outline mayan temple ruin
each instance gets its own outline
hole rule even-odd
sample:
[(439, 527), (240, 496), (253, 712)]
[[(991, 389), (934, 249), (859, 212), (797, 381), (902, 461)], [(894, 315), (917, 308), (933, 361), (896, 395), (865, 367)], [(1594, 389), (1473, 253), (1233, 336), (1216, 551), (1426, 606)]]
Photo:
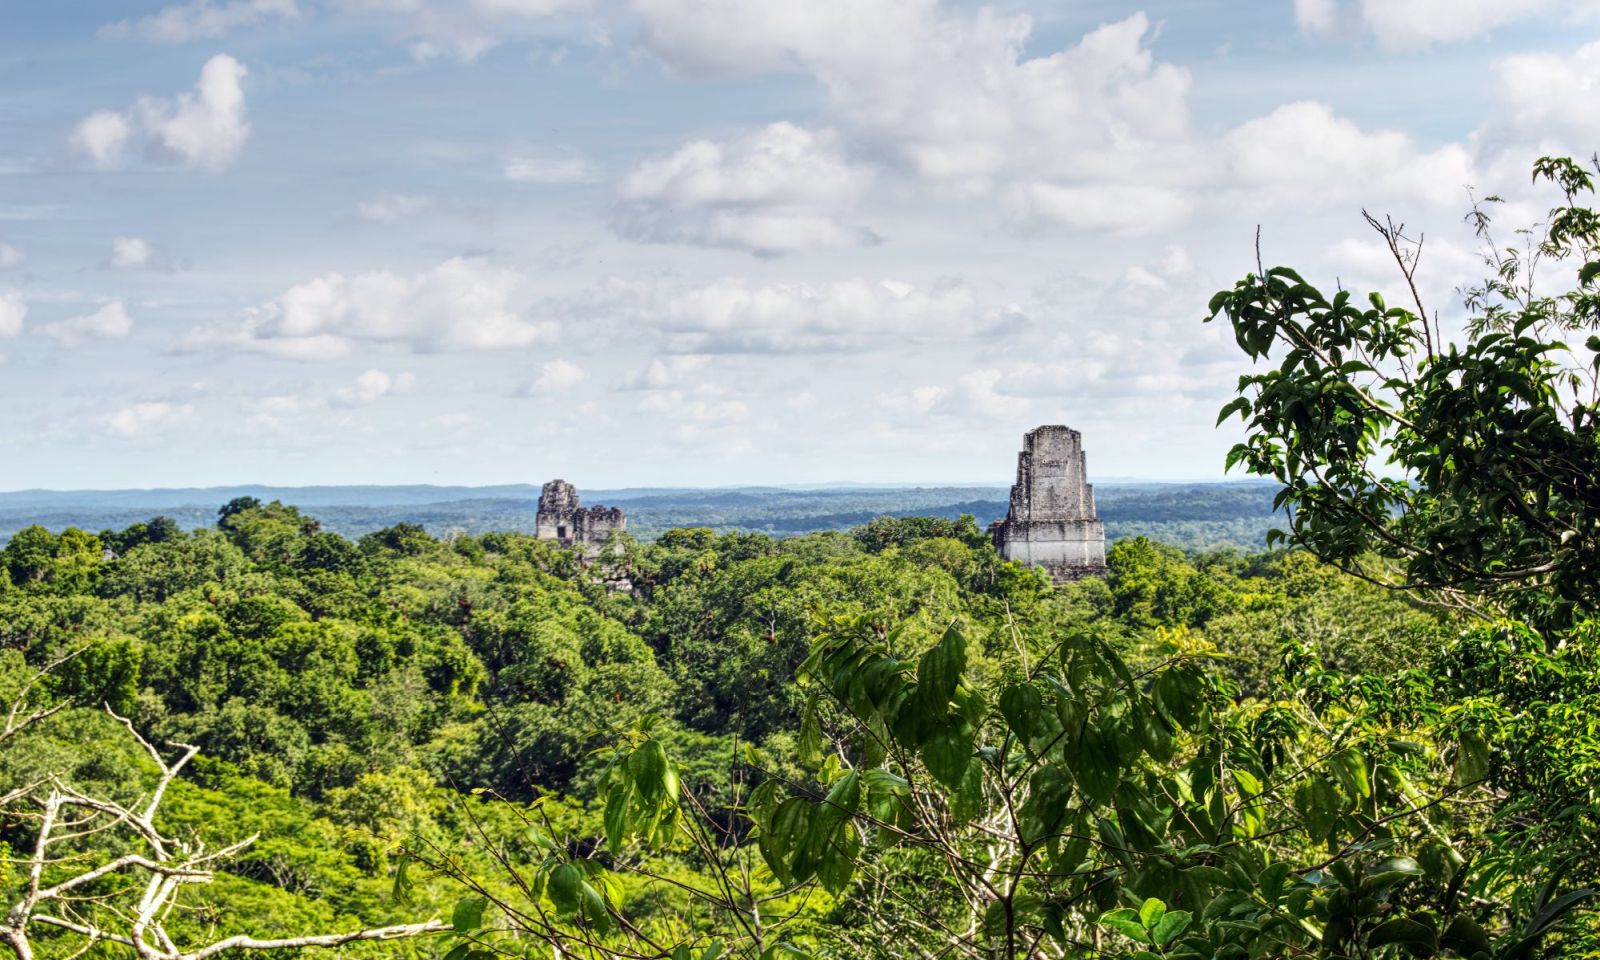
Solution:
[(1002, 557), (1045, 570), (1057, 583), (1106, 573), (1104, 526), (1096, 515), (1092, 486), (1086, 481), (1086, 463), (1079, 432), (1062, 425), (1045, 425), (1026, 433), (1018, 461), (1016, 484), (1012, 487), (1007, 517), (991, 526), (991, 535)]
[(582, 508), (575, 486), (563, 480), (557, 479), (544, 484), (539, 500), (536, 521), (537, 538), (556, 540), (563, 546), (576, 548), (587, 556), (598, 555), (612, 533), (625, 531), (626, 519), (621, 508), (597, 506)]

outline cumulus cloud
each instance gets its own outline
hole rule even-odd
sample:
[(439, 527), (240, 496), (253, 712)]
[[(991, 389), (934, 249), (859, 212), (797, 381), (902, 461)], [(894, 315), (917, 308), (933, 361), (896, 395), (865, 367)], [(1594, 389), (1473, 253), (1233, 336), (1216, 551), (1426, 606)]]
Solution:
[(140, 96), (126, 114), (102, 109), (91, 114), (76, 126), (71, 142), (73, 149), (101, 168), (121, 165), (126, 145), (136, 137), (183, 165), (212, 171), (221, 170), (237, 160), (250, 133), (242, 84), (248, 68), (227, 54), (218, 54), (206, 62), (194, 89), (171, 97)]
[(756, 284), (734, 278), (677, 291), (653, 291), (651, 296), (636, 305), (639, 323), (656, 328), (670, 353), (793, 353), (859, 351), (896, 343), (969, 337), (993, 320), (981, 310), (971, 289), (957, 282), (946, 282), (925, 290), (900, 281), (855, 279), (822, 284), (792, 283)]
[(748, 135), (722, 143), (702, 140), (689, 142), (670, 155), (641, 164), (624, 179), (612, 225), (621, 235), (638, 240), (733, 248), (769, 256), (820, 248), (872, 244), (879, 239), (870, 230), (844, 222), (840, 214), (853, 206), (872, 182), (868, 168), (847, 161), (834, 131), (812, 131), (781, 121)]
[(1182, 135), (1188, 129), (1188, 71), (1156, 61), (1148, 46), (1153, 26), (1143, 13), (1098, 28), (1069, 48), (1044, 56), (1025, 55), (1034, 28), (1029, 16), (948, 9), (930, 0), (845, 0), (775, 6), (762, 0), (634, 0), (635, 9), (646, 19), (648, 45), (668, 64), (688, 74), (800, 70), (813, 74), (826, 88), (833, 108), (853, 137), (874, 151), (931, 178), (982, 185), (995, 176), (1019, 172), (1059, 177), (1092, 170), (1134, 172), (1131, 168), (1158, 169), (1170, 161), (1151, 146)]
[(344, 405), (357, 405), (369, 403), (387, 395), (408, 393), (415, 387), (415, 376), (407, 371), (394, 375), (378, 369), (369, 369), (357, 377), (354, 385), (341, 388), (335, 393), (335, 398)]
[(1475, 176), (1473, 158), (1461, 144), (1448, 144), (1431, 151), (1423, 150), (1407, 134), (1397, 131), (1366, 131), (1320, 102), (1302, 101), (1281, 106), (1266, 116), (1242, 124), (1226, 136), (1223, 146), (1232, 184), (1274, 200), (1318, 203), (1395, 198), (1447, 207), (1460, 207)]
[(123, 407), (103, 419), (102, 424), (111, 435), (133, 439), (166, 431), (181, 424), (192, 416), (194, 411), (192, 405), (160, 401), (136, 403)]
[(1293, 0), (1296, 23), (1303, 32), (1314, 34), (1326, 34), (1334, 31), (1339, 21), (1339, 0)]
[(521, 274), (480, 260), (456, 257), (414, 275), (378, 271), (348, 276), (334, 272), (294, 286), (272, 301), (248, 311), (239, 322), (193, 329), (179, 344), (179, 350), (242, 349), (299, 361), (345, 356), (360, 344), (396, 345), (418, 352), (513, 349), (555, 339), (557, 324), (521, 316), (512, 302), (523, 281)]
[(1495, 65), (1505, 117), (1504, 123), (1525, 136), (1554, 136), (1565, 139), (1569, 148), (1578, 151), (1592, 150), (1596, 142), (1600, 142), (1600, 112), (1595, 106), (1600, 100), (1600, 40), (1582, 46), (1569, 54), (1550, 52), (1520, 54), (1503, 59)]
[(97, 110), (87, 116), (76, 125), (69, 144), (74, 151), (87, 157), (94, 165), (104, 168), (111, 168), (120, 165), (125, 147), (133, 130), (128, 119), (120, 113), (108, 110)]
[(559, 148), (523, 152), (503, 160), (502, 171), (504, 178), (513, 182), (547, 185), (560, 185), (591, 182), (598, 179), (598, 175), (587, 159), (575, 151)]
[(641, 397), (636, 409), (640, 413), (671, 425), (674, 436), (682, 440), (696, 440), (705, 438), (710, 431), (746, 420), (751, 413), (748, 404), (741, 400), (721, 395), (721, 391), (702, 387), (698, 392), (673, 389), (649, 392)]
[(1296, 20), (1303, 33), (1328, 34), (1343, 31), (1369, 33), (1382, 50), (1408, 52), (1477, 38), (1505, 26), (1533, 19), (1570, 16), (1587, 10), (1593, 13), (1595, 4), (1565, 0), (1293, 0)]
[(129, 268), (143, 265), (150, 261), (154, 252), (148, 241), (136, 236), (118, 237), (113, 240), (111, 253), (108, 263), (115, 268)]
[(220, 3), (209, 0), (190, 0), (190, 2), (166, 7), (146, 16), (107, 24), (100, 29), (99, 36), (110, 39), (133, 38), (162, 43), (184, 43), (200, 39), (214, 39), (239, 28), (251, 26), (274, 18), (294, 19), (302, 15), (295, 0), (234, 0)]
[(15, 292), (0, 292), (0, 337), (16, 337), (22, 332), (28, 311), (27, 304)]
[(112, 300), (91, 313), (76, 316), (41, 327), (39, 331), (56, 339), (64, 346), (73, 347), (90, 340), (121, 339), (131, 334), (134, 324), (121, 300)]
[(0, 242), (0, 269), (9, 269), (20, 265), (24, 259), (24, 254), (21, 249), (8, 243)]
[(1013, 187), (1008, 196), (1011, 217), (1020, 224), (1062, 224), (1078, 230), (1127, 234), (1143, 234), (1175, 228), (1188, 218), (1195, 204), (1184, 192), (1166, 187), (1118, 184), (1064, 186), (1044, 181), (1035, 181)]
[(668, 389), (698, 382), (710, 359), (704, 356), (679, 354), (653, 358), (645, 367), (630, 374), (620, 386), (625, 390)]
[(547, 18), (588, 8), (593, 0), (339, 0), (339, 6), (354, 12), (393, 16), (401, 19), (400, 37), (409, 44), (412, 57), (420, 63), (446, 56), (469, 64), (508, 39), (529, 34), (529, 26)]
[(572, 388), (588, 378), (588, 372), (578, 364), (562, 359), (557, 359), (542, 363), (537, 376), (517, 390), (517, 395), (528, 396), (538, 396), (561, 392)]
[(369, 200), (359, 203), (357, 210), (358, 216), (365, 221), (379, 223), (390, 223), (431, 209), (434, 205), (434, 198), (424, 195), (411, 195), (391, 193), (382, 193)]

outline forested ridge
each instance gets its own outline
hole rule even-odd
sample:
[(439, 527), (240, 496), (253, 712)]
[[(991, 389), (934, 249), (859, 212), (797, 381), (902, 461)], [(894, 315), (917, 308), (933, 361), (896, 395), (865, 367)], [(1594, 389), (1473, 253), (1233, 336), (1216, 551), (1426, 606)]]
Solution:
[[(316, 517), (325, 529), (354, 539), (401, 522), (420, 525), (436, 536), (514, 531), (533, 532), (538, 489), (351, 487), (327, 488), (42, 492), (0, 493), (0, 544), (20, 530), (36, 525), (59, 531), (71, 526), (93, 530), (125, 527), (157, 515), (168, 516), (187, 530), (212, 524), (218, 506), (241, 495), (295, 504)], [(707, 527), (719, 532), (767, 532), (779, 537), (825, 530), (847, 530), (879, 516), (936, 516), (952, 519), (971, 513), (982, 527), (1006, 515), (1008, 489), (996, 487), (898, 487), (874, 488), (582, 491), (585, 502), (622, 506), (627, 512), (630, 531), (646, 541), (676, 527)], [(1273, 523), (1283, 518), (1271, 501), (1277, 488), (1269, 483), (1236, 481), (1227, 483), (1110, 483), (1096, 486), (1100, 510), (1111, 539), (1144, 535), (1186, 548), (1204, 549), (1222, 546), (1259, 549)]]
[[(1415, 292), (1416, 241), (1373, 218), (1412, 302), (1323, 292), (1288, 267), (1255, 270), (1209, 303), (1253, 362), (1222, 414), (1246, 424), (1228, 462), (1273, 482), (1284, 521), (1270, 552), (1190, 551), (1132, 536), (1109, 549), (1107, 576), (1062, 585), (998, 557), (972, 517), (879, 517), (851, 529), (785, 537), (682, 527), (645, 542), (616, 537), (593, 562), (521, 532), (437, 537), (406, 523), (347, 540), (291, 505), (240, 497), (192, 533), (163, 518), (101, 533), (25, 528), (0, 553), (0, 890), (0, 939), (22, 960), (86, 955), (195, 960), (246, 950), (314, 948), (427, 957), (746, 958), (1454, 957), (1497, 960), (1600, 956), (1600, 626), (1600, 453), (1600, 219), (1581, 203), (1595, 187), (1588, 167), (1548, 158), (1534, 172), (1563, 196), (1533, 246), (1497, 246), (1486, 210), (1475, 210), (1492, 276), (1466, 293), (1470, 323), (1449, 337)], [(1540, 264), (1577, 272), (1572, 288), (1545, 294), (1531, 279)]]

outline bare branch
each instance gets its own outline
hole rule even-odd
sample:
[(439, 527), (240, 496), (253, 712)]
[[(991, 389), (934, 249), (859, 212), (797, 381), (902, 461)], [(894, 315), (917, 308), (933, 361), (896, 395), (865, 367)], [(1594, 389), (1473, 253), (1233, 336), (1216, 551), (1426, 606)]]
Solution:
[[(40, 926), (75, 933), (85, 941), (70, 957), (79, 956), (101, 941), (130, 947), (140, 960), (207, 960), (232, 950), (266, 951), (339, 946), (352, 942), (393, 940), (446, 931), (452, 928), (440, 920), (335, 933), (271, 939), (236, 934), (203, 946), (183, 949), (164, 927), (178, 905), (178, 895), (186, 886), (213, 882), (215, 865), (238, 855), (257, 840), (255, 835), (215, 849), (167, 837), (155, 826), (155, 816), (170, 784), (198, 751), (192, 744), (170, 744), (182, 752), (171, 762), (107, 705), (107, 713), (122, 724), (155, 762), (160, 772), (153, 795), (136, 811), (115, 801), (89, 796), (53, 776), (0, 795), (0, 811), (22, 802), (38, 807), (38, 829), (31, 856), (21, 862), (27, 866), (24, 895), (0, 916), (0, 944), (9, 947), (18, 960), (35, 960), (30, 932)], [(125, 854), (85, 868), (46, 887), (43, 881), (47, 865), (55, 876), (80, 861), (79, 855), (51, 856), (53, 847), (120, 827), (146, 850)], [(143, 883), (106, 892), (94, 884), (121, 872), (147, 875)], [(41, 905), (54, 901), (61, 907), (60, 914), (39, 912)], [(25, 726), (13, 722), (21, 710), (13, 703), (7, 729)]]

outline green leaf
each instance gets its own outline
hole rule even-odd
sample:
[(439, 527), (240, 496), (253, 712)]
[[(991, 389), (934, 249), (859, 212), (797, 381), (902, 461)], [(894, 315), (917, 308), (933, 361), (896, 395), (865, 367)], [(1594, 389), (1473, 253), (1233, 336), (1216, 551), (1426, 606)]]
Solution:
[(1091, 805), (1101, 806), (1108, 803), (1120, 778), (1120, 761), (1114, 736), (1095, 727), (1087, 727), (1075, 747), (1069, 743), (1066, 748), (1067, 763), (1081, 792)]
[(1147, 928), (1153, 928), (1162, 918), (1166, 912), (1166, 907), (1163, 901), (1157, 898), (1147, 898), (1139, 909), (1138, 916), (1142, 925)]
[(1347, 794), (1359, 800), (1372, 796), (1367, 761), (1355, 747), (1348, 747), (1330, 757), (1330, 762), (1338, 779)]
[(952, 698), (960, 679), (966, 668), (966, 640), (953, 624), (945, 633), (940, 642), (921, 657), (917, 670), (918, 684), (930, 708), (941, 706)]
[(1148, 931), (1139, 921), (1136, 913), (1131, 909), (1124, 908), (1102, 915), (1099, 921), (1101, 925), (1108, 927), (1139, 943), (1150, 943)]
[(1032, 684), (1013, 684), (1004, 690), (999, 699), (1000, 710), (1010, 728), (1025, 746), (1032, 741), (1040, 724), (1040, 714), (1043, 709), (1043, 697)]
[(1479, 782), (1486, 778), (1489, 770), (1490, 756), (1489, 746), (1485, 738), (1475, 731), (1461, 732), (1459, 739), (1455, 771), (1455, 781), (1458, 786), (1465, 786)]
[(1272, 864), (1262, 870), (1258, 881), (1259, 887), (1263, 897), (1269, 905), (1275, 905), (1281, 900), (1285, 883), (1290, 873), (1290, 865), (1286, 862), (1281, 861)]
[(488, 905), (488, 900), (483, 897), (466, 897), (456, 903), (452, 916), (452, 926), (457, 933), (467, 933), (481, 929), (483, 915)]
[(614, 855), (619, 852), (627, 831), (627, 814), (632, 792), (631, 784), (617, 784), (612, 787), (606, 799), (603, 821), (609, 850)]
[(1424, 871), (1415, 859), (1408, 857), (1393, 857), (1385, 860), (1373, 866), (1369, 871), (1369, 878), (1374, 890), (1383, 890), (1400, 882), (1422, 875)]
[(553, 869), (546, 886), (546, 893), (562, 918), (569, 919), (576, 916), (580, 909), (581, 891), (585, 885), (583, 871), (572, 863), (563, 863)]
[(589, 883), (583, 882), (580, 887), (581, 911), (585, 920), (593, 927), (602, 933), (609, 932), (613, 924), (612, 919), (599, 892)]
[(1164, 914), (1154, 925), (1152, 932), (1152, 939), (1157, 946), (1164, 947), (1168, 946), (1189, 927), (1193, 915), (1187, 911), (1171, 911)]
[(1435, 944), (1435, 933), (1433, 928), (1423, 923), (1407, 918), (1394, 918), (1378, 925), (1368, 933), (1367, 942), (1369, 947), (1378, 947), (1393, 944), (1407, 944), (1420, 946), (1431, 949)]
[(628, 756), (627, 767), (635, 789), (646, 803), (655, 804), (666, 796), (666, 777), (668, 765), (664, 750), (659, 741), (652, 739), (643, 742)]
[(941, 728), (922, 745), (921, 756), (930, 774), (947, 788), (956, 789), (960, 787), (973, 753), (971, 728), (965, 719), (952, 714)]

